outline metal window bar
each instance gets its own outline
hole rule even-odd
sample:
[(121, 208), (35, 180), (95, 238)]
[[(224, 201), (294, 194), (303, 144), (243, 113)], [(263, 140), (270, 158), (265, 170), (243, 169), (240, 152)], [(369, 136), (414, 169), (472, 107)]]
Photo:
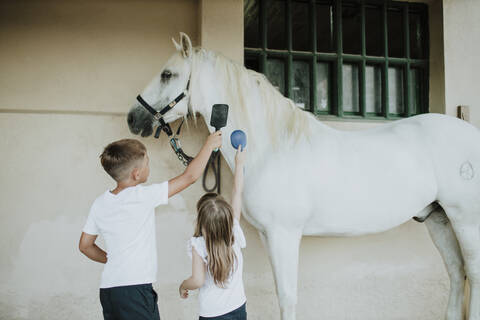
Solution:
[(360, 66), (360, 113), (365, 119), (366, 115), (366, 36), (365, 5), (365, 1), (361, 0), (360, 6), (361, 16), (361, 54), (362, 58)]
[(310, 14), (309, 18), (310, 20), (310, 40), (312, 44), (311, 49), (313, 54), (310, 61), (312, 66), (311, 71), (311, 77), (310, 82), (311, 80), (310, 101), (310, 109), (314, 114), (318, 113), (317, 98), (317, 58), (315, 54), (317, 51), (317, 43), (316, 38), (317, 40), (316, 23), (316, 0), (310, 0), (309, 6), (310, 8)]
[(407, 60), (404, 70), (404, 89), (405, 87), (404, 94), (405, 108), (406, 116), (408, 117), (412, 115), (413, 101), (411, 101), (411, 76), (410, 53), (410, 45), (409, 22), (409, 7), (407, 2), (403, 7), (403, 11), (404, 37), (404, 44), (405, 56)]
[[(309, 24), (311, 51), (293, 51), (292, 46), (292, 0), (286, 0), (285, 21), (285, 26), (287, 45), (286, 50), (275, 50), (267, 48), (267, 30), (266, 11), (269, 0), (259, 0), (260, 38), (261, 48), (245, 48), (245, 57), (255, 57), (259, 60), (260, 72), (266, 73), (266, 62), (268, 57), (285, 59), (285, 93), (286, 97), (292, 97), (293, 73), (293, 59), (308, 60), (310, 65), (310, 111), (318, 115), (332, 114), (342, 118), (397, 119), (413, 115), (413, 110), (411, 74), (412, 68), (418, 68), (420, 72), (418, 81), (420, 81), (420, 108), (417, 113), (428, 112), (428, 97), (429, 47), (424, 48), (424, 59), (411, 59), (410, 54), (410, 46), (409, 13), (413, 11), (421, 11), (422, 21), (422, 29), (425, 34), (425, 38), (429, 39), (428, 28), (428, 15), (425, 4), (376, 0), (360, 0), (361, 24), (361, 55), (343, 53), (342, 14), (342, 0), (332, 0), (334, 23), (334, 42), (336, 46), (334, 53), (317, 52), (316, 33), (316, 3), (324, 3), (318, 0), (308, 0), (310, 9)], [(382, 13), (383, 35), (383, 50), (384, 56), (380, 57), (366, 55), (366, 46), (365, 7), (372, 4), (380, 6)], [(359, 81), (359, 102), (360, 110), (358, 114), (343, 111), (343, 62), (356, 63), (359, 67), (360, 76)], [(366, 79), (365, 72), (367, 64), (382, 65), (382, 116), (366, 113)], [(392, 3), (397, 7), (401, 7), (403, 17), (405, 58), (389, 57), (388, 46), (388, 10)], [(401, 66), (404, 74), (404, 103), (405, 111), (403, 115), (396, 115), (389, 112), (388, 73), (389, 66)], [(333, 89), (329, 94), (332, 99), (327, 112), (318, 110), (316, 84), (318, 76), (316, 66), (318, 62), (330, 62), (333, 67)]]
[(389, 65), (388, 52), (388, 25), (387, 21), (388, 15), (388, 6), (386, 2), (385, 2), (382, 7), (383, 30), (384, 52), (384, 59), (382, 77), (382, 83), (383, 87), (382, 90), (383, 114), (385, 118), (389, 119), (389, 101), (388, 70)]

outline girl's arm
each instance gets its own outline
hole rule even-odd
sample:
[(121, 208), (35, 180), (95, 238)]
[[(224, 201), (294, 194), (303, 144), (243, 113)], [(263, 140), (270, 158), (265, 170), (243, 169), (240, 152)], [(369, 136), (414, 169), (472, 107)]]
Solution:
[(241, 144), (237, 150), (235, 158), (235, 167), (234, 180), (234, 184), (232, 192), (232, 202), (233, 214), (235, 219), (240, 220), (241, 215), (242, 203), (242, 196), (244, 180), (244, 168), (245, 156), (246, 152), (243, 150), (243, 146)]
[(192, 276), (187, 279), (183, 281), (179, 288), (180, 297), (184, 299), (188, 297), (188, 290), (194, 290), (199, 288), (203, 286), (205, 280), (205, 276), (207, 269), (205, 264), (201, 257), (198, 254), (194, 248), (192, 248)]

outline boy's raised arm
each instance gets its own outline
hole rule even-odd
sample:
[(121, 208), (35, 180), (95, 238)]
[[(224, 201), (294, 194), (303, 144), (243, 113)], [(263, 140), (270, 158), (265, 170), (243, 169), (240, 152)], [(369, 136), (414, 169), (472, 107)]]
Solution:
[(241, 216), (242, 202), (242, 196), (244, 180), (244, 168), (245, 156), (246, 152), (243, 150), (243, 147), (241, 144), (237, 150), (235, 158), (235, 167), (234, 180), (234, 184), (232, 192), (232, 205), (234, 217), (239, 221)]
[(192, 184), (200, 177), (206, 166), (208, 162), (211, 152), (215, 149), (221, 147), (222, 141), (221, 131), (217, 131), (210, 135), (200, 151), (197, 155), (188, 166), (184, 172), (184, 173), (168, 181), (168, 198), (180, 192)]

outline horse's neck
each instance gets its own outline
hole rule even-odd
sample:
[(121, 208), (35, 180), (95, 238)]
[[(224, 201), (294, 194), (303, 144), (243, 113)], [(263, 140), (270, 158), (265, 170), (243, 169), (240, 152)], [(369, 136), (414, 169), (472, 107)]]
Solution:
[[(248, 94), (249, 97), (241, 100), (251, 108), (255, 106), (261, 106), (260, 109), (249, 109), (251, 115), (247, 116), (243, 116), (239, 110), (232, 110), (235, 106), (230, 106), (227, 124), (222, 130), (223, 134), (223, 144), (221, 151), (229, 167), (233, 170), (236, 150), (230, 145), (230, 136), (233, 131), (239, 129), (247, 132), (247, 147), (248, 153), (247, 166), (251, 166), (260, 162), (274, 152), (285, 151), (291, 149), (293, 144), (298, 142), (295, 137), (284, 134), (288, 128), (281, 128), (288, 125), (285, 123), (274, 123), (277, 129), (272, 129), (272, 124), (271, 113), (265, 108), (273, 108), (276, 106), (263, 106), (260, 100), (261, 99), (258, 87), (256, 92), (252, 92)], [(229, 104), (230, 99), (226, 96), (228, 91), (226, 87), (230, 83), (221, 80), (219, 76), (215, 74), (214, 62), (208, 61), (198, 68), (193, 76), (192, 95), (191, 105), (202, 115), (210, 132), (216, 130), (209, 125), (211, 114), (213, 104), (222, 103)], [(327, 135), (333, 130), (309, 117), (306, 120), (311, 130), (308, 134), (313, 135)], [(272, 140), (272, 130), (278, 130), (280, 133), (278, 137), (274, 135)], [(294, 114), (293, 110), (282, 110), (282, 112), (291, 112), (291, 115), (286, 114), (286, 119)], [(304, 136), (302, 141), (308, 140)]]
[[(267, 153), (269, 152), (269, 136), (263, 121), (267, 121), (259, 117), (255, 119), (255, 123), (250, 123), (249, 126), (255, 129), (253, 130), (247, 130), (247, 124), (236, 117), (230, 108), (226, 126), (221, 129), (223, 138), (221, 151), (222, 155), (230, 168), (233, 171), (235, 167), (235, 157), (236, 151), (231, 144), (230, 137), (231, 133), (236, 130), (242, 130), (247, 133), (247, 149), (248, 153), (247, 166), (250, 163), (255, 163)], [(213, 105), (219, 103), (229, 103), (222, 96), (221, 92), (216, 92), (213, 97), (204, 97), (200, 100), (201, 102), (196, 101), (196, 106), (204, 121), (210, 133), (214, 132), (216, 129), (210, 126), (211, 110)], [(207, 80), (204, 84), (208, 84)]]

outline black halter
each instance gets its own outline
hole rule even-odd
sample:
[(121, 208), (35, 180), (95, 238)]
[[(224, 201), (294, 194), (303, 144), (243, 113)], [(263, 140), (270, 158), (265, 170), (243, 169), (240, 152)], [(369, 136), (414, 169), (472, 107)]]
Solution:
[[(155, 134), (155, 138), (158, 138), (162, 130), (168, 135), (170, 139), (169, 141), (172, 148), (180, 161), (187, 167), (193, 159), (193, 157), (188, 156), (182, 149), (179, 139), (177, 137), (179, 134), (185, 119), (183, 119), (174, 136), (170, 125), (163, 120), (163, 115), (170, 110), (188, 94), (190, 79), (189, 79), (185, 90), (166, 106), (158, 112), (139, 95), (138, 94), (137, 99), (142, 106), (153, 115), (154, 118), (159, 122)], [(221, 192), (220, 185), (221, 180), (220, 169), (220, 159), (219, 152), (213, 152), (210, 157), (206, 169), (203, 174), (203, 187), (207, 192), (211, 192), (217, 189), (217, 193)], [(209, 167), (213, 169), (215, 183), (213, 187), (209, 188), (206, 185), (206, 179)], [(191, 112), (189, 110), (187, 115)], [(215, 160), (217, 163), (215, 166)]]
[(148, 111), (153, 115), (153, 118), (157, 120), (159, 124), (158, 125), (154, 137), (158, 139), (162, 130), (167, 134), (170, 139), (170, 144), (180, 161), (186, 166), (194, 159), (187, 155), (182, 149), (180, 142), (176, 136), (180, 134), (181, 128), (184, 122), (184, 118), (182, 121), (177, 130), (176, 134), (174, 136), (170, 124), (165, 122), (163, 118), (163, 115), (173, 108), (185, 97), (187, 96), (190, 82), (190, 78), (187, 83), (186, 89), (180, 94), (172, 101), (158, 112), (150, 105), (139, 95), (137, 97), (138, 102)]
[(169, 123), (165, 123), (163, 116), (166, 113), (170, 110), (187, 95), (189, 87), (190, 80), (188, 80), (187, 85), (185, 90), (180, 94), (172, 101), (162, 109), (158, 112), (141, 97), (139, 94), (136, 99), (146, 110), (150, 112), (153, 116), (159, 123), (157, 130), (154, 137), (158, 138), (160, 133), (162, 130), (170, 137), (173, 135), (172, 130)]

